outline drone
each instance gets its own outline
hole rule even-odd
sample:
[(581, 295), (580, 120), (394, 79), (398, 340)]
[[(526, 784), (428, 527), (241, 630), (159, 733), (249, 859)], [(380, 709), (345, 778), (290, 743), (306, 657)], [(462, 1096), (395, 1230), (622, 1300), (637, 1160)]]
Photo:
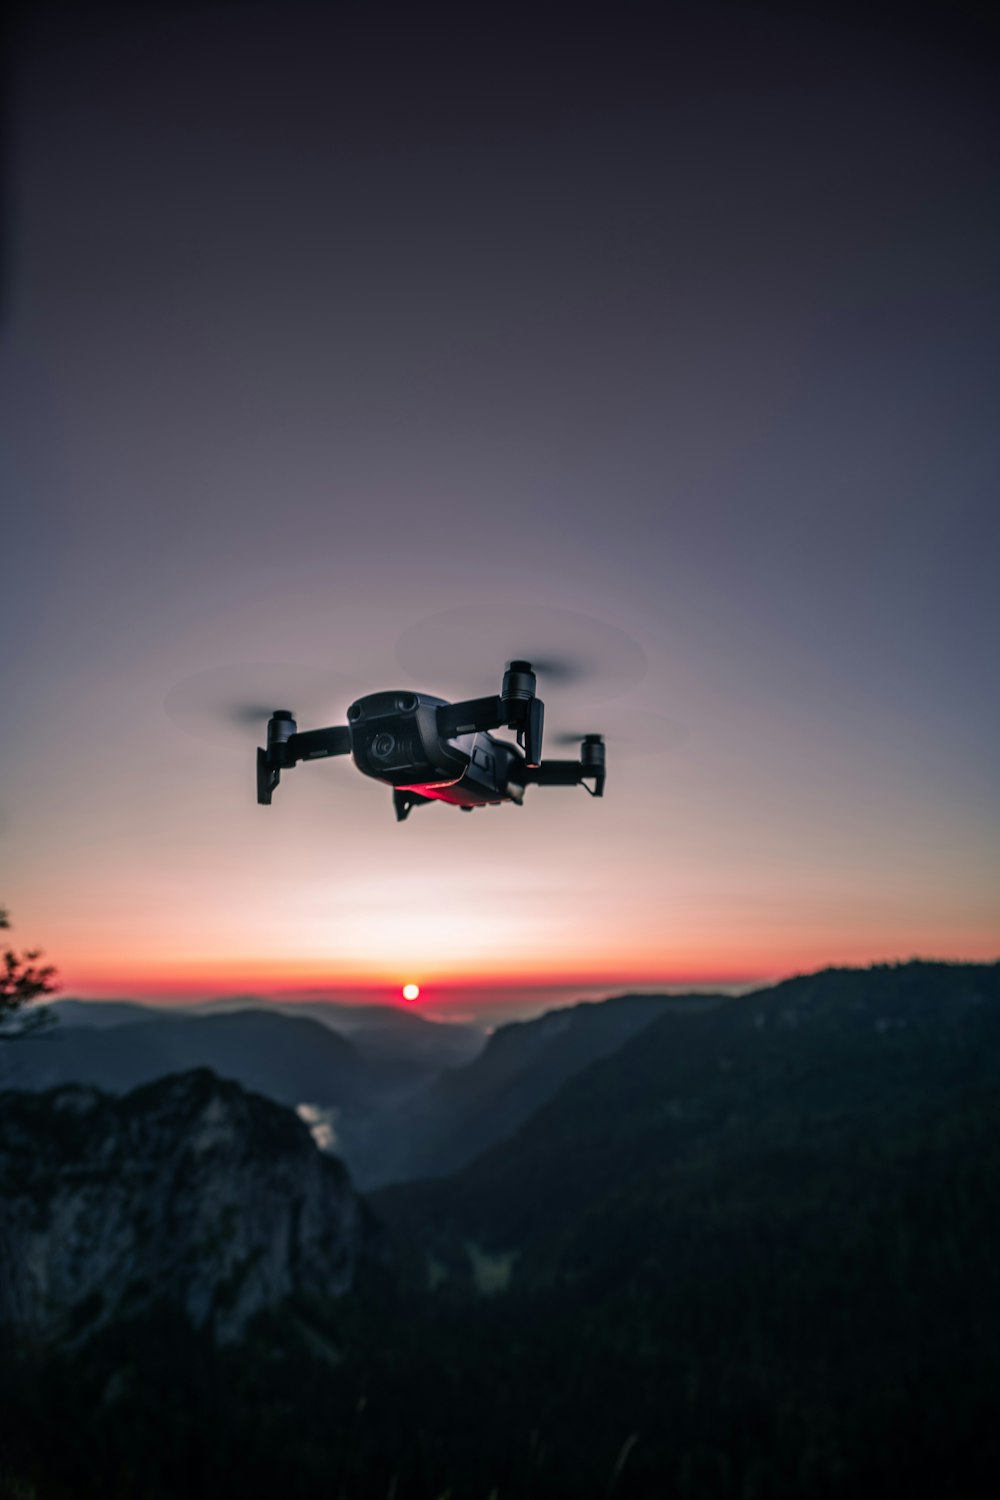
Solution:
[[(300, 732), (292, 712), (274, 709), (267, 723), (267, 746), (257, 750), (257, 802), (269, 806), (282, 772), (302, 762), (350, 754), (361, 773), (389, 785), (398, 822), (407, 818), (413, 807), (437, 801), (469, 811), (506, 802), (521, 806), (526, 786), (583, 786), (592, 796), (603, 797), (606, 775), (604, 739), (597, 733), (582, 737), (579, 760), (542, 760), (544, 705), (536, 695), (536, 676), (529, 661), (510, 661), (504, 673), (500, 694), (453, 703), (426, 694), (403, 690), (371, 693), (356, 699), (347, 710), (347, 725)], [(493, 736), (491, 731), (504, 727), (516, 732), (517, 746)]]

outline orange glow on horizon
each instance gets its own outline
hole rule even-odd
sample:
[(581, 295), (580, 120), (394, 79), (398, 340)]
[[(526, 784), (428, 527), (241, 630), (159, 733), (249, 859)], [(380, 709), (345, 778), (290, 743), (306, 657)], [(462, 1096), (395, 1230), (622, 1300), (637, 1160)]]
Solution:
[[(291, 996), (319, 992), (401, 993), (399, 982), (372, 967), (334, 966), (312, 958), (283, 961), (271, 958), (238, 961), (194, 955), (186, 959), (169, 960), (158, 956), (145, 963), (134, 958), (57, 963), (62, 993), (123, 994), (143, 995), (166, 994), (188, 998), (259, 992)], [(487, 972), (445, 967), (426, 976), (436, 992), (518, 989), (610, 986), (619, 990), (630, 986), (732, 984), (763, 982), (801, 967), (792, 959), (783, 964), (700, 962), (689, 960), (645, 966), (637, 964), (583, 966), (538, 963), (504, 971), (492, 963)], [(810, 967), (822, 967), (821, 960)], [(861, 956), (855, 962), (869, 961)]]
[[(434, 1009), (444, 1011), (457, 1006), (474, 1011), (478, 1004), (516, 1006), (527, 994), (562, 996), (570, 1004), (574, 996), (612, 995), (625, 992), (713, 988), (743, 990), (766, 986), (784, 978), (833, 966), (853, 967), (906, 961), (915, 957), (990, 963), (998, 958), (995, 942), (954, 944), (955, 948), (919, 951), (909, 944), (878, 946), (857, 940), (834, 946), (806, 944), (774, 954), (755, 953), (706, 955), (686, 954), (659, 963), (585, 966), (537, 963), (505, 972), (491, 964), (488, 973), (445, 968), (426, 976), (435, 996)], [(216, 955), (173, 960), (158, 957), (145, 964), (133, 957), (110, 961), (59, 962), (54, 952), (62, 996), (189, 1001), (245, 996), (292, 1000), (315, 998), (396, 1004), (419, 997), (406, 995), (409, 988), (371, 968), (333, 967), (314, 958), (283, 961), (273, 958), (238, 962)]]

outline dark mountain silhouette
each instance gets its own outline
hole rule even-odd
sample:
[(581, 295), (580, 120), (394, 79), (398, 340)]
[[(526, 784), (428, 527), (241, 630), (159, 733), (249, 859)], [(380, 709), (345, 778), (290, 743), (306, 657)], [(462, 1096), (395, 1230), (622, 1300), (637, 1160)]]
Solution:
[(485, 1037), (481, 1027), (471, 1024), (431, 1020), (415, 1011), (388, 1005), (353, 1005), (318, 1000), (282, 1002), (281, 1011), (321, 1021), (349, 1038), (361, 1053), (381, 1060), (416, 1063), (434, 1071), (466, 1064), (482, 1050)]
[(665, 1225), (676, 1220), (688, 1184), (700, 1193), (713, 1176), (737, 1199), (812, 1202), (817, 1210), (834, 1211), (821, 1195), (843, 1190), (846, 1215), (870, 1172), (872, 1186), (895, 1154), (916, 1158), (952, 1113), (970, 1132), (1000, 1120), (1000, 965), (914, 964), (865, 970), (829, 970), (718, 1004), (665, 1014), (617, 1052), (579, 1073), (510, 1138), (450, 1178), (386, 1189), (370, 1198), (380, 1213), (414, 1233), (430, 1224), (437, 1253), (443, 1252), (442, 1224), (452, 1252), (470, 1238), (495, 1251), (517, 1250), (517, 1277), (571, 1277), (593, 1262), (596, 1226), (610, 1226), (601, 1274), (647, 1241), (638, 1221)]
[(548, 1012), (532, 1020), (504, 1024), (490, 1037), (482, 1053), (465, 1067), (446, 1072), (397, 1111), (395, 1123), (366, 1122), (366, 1134), (350, 1135), (344, 1141), (359, 1182), (367, 1187), (395, 1180), (449, 1173), (513, 1132), (567, 1080), (596, 1059), (610, 1054), (665, 1012), (700, 1011), (720, 1003), (726, 997), (707, 995), (624, 995), (601, 1002), (587, 1002)]
[(1000, 1281), (994, 1252), (1000, 1215), (1000, 966), (914, 964), (863, 971), (827, 971), (696, 1013), (665, 1015), (617, 1052), (574, 1077), (512, 1137), (452, 1177), (388, 1189), (369, 1198), (376, 1213), (395, 1227), (410, 1274), (437, 1310), (427, 1337), (446, 1349), (454, 1384), (475, 1383), (478, 1365), (466, 1338), (492, 1350), (492, 1386), (526, 1393), (506, 1403), (510, 1430), (539, 1430), (563, 1494), (599, 1494), (595, 1470), (609, 1479), (627, 1447), (630, 1495), (877, 1495), (929, 1485), (965, 1495), (989, 1494), (1000, 1455), (991, 1394), (1000, 1379), (1000, 1352), (989, 1330), (1000, 1327)]
[[(281, 1304), (262, 1302), (231, 1347), (186, 1318), (142, 1304), (135, 1318), (98, 1318), (89, 1337), (23, 1344), (0, 1367), (0, 1408), (7, 1418), (9, 1462), (43, 1500), (108, 1493), (217, 1496), (411, 1495), (417, 1500), (529, 1494), (565, 1500), (647, 1500), (651, 1496), (846, 1500), (922, 1492), (990, 1496), (1000, 1460), (994, 1398), (1000, 1376), (1000, 1281), (995, 1250), (1000, 1211), (1000, 965), (913, 964), (862, 971), (829, 970), (738, 999), (662, 1013), (616, 1050), (582, 1067), (508, 1138), (451, 1176), (382, 1189), (368, 1200), (394, 1238), (386, 1264), (358, 1260), (352, 1294), (329, 1297), (315, 1280), (300, 1286), (292, 1267)], [(34, 1235), (72, 1257), (74, 1173), (100, 1183), (100, 1152), (68, 1148), (76, 1127), (65, 1109), (62, 1142), (15, 1193), (20, 1237), (4, 1263), (32, 1267)], [(228, 1229), (242, 1236), (241, 1213), (258, 1225), (254, 1178), (273, 1184), (268, 1162), (283, 1125), (255, 1135)], [(190, 1234), (164, 1285), (180, 1289), (217, 1250)], [(118, 1203), (116, 1156), (92, 1202)], [(153, 1195), (169, 1204), (179, 1178), (153, 1174)], [(22, 1134), (8, 1160), (31, 1162), (31, 1137)], [(198, 1211), (200, 1191), (185, 1199), (187, 1219)]]
[(64, 1026), (104, 1028), (159, 1018), (169, 1018), (185, 1012), (170, 1007), (150, 1005), (128, 1001), (97, 1001), (68, 998), (52, 1002), (49, 1008)]
[(252, 1011), (317, 1021), (350, 1040), (360, 1053), (378, 1060), (416, 1064), (428, 1071), (460, 1066), (471, 1060), (482, 1048), (486, 1036), (480, 1027), (470, 1024), (434, 1021), (396, 1005), (353, 1005), (321, 1000), (277, 1002), (251, 995), (190, 1004), (156, 1005), (127, 1001), (88, 1001), (70, 998), (53, 1002), (50, 1008), (65, 1026), (103, 1028), (156, 1019), (190, 1019)]
[(5, 1055), (3, 1081), (6, 1087), (42, 1089), (73, 1082), (121, 1093), (158, 1077), (196, 1067), (206, 1067), (293, 1107), (303, 1101), (342, 1108), (359, 1106), (404, 1082), (390, 1066), (378, 1064), (362, 1056), (350, 1042), (318, 1022), (261, 1009), (202, 1016), (157, 1016), (113, 1026), (57, 1026), (40, 1039)]
[[(604, 1002), (586, 1002), (498, 1028), (479, 1055), (461, 1067), (443, 1068), (441, 1057), (467, 1057), (475, 1028), (445, 1026), (393, 1007), (327, 1005), (322, 1002), (286, 1007), (204, 1011), (149, 1009), (127, 1003), (62, 1001), (62, 1024), (36, 1044), (7, 1059), (3, 1083), (14, 1088), (48, 1088), (74, 1081), (120, 1092), (169, 1073), (203, 1065), (286, 1104), (309, 1103), (336, 1109), (336, 1147), (363, 1188), (449, 1171), (506, 1137), (580, 1069), (612, 1052), (666, 1011), (687, 1012), (719, 1004), (724, 997), (623, 995)], [(330, 1027), (341, 1016), (350, 1030), (349, 1039)], [(125, 1023), (107, 1024), (105, 1008)], [(66, 1024), (81, 1015), (86, 1025)]]

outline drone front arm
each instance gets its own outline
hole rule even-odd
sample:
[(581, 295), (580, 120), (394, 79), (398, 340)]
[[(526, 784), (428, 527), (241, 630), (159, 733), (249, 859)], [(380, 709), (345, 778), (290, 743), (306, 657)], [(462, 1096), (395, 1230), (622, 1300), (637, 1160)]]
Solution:
[(437, 730), (442, 738), (449, 739), (461, 734), (497, 729), (507, 722), (506, 704), (499, 695), (486, 697), (440, 706), (437, 710)]
[(292, 765), (300, 761), (350, 754), (352, 746), (350, 731), (345, 725), (311, 731), (293, 733), (285, 742), (285, 752), (290, 758), (285, 764)]
[(281, 770), (291, 768), (301, 761), (350, 754), (352, 746), (350, 730), (344, 725), (299, 733), (291, 715), (284, 712), (274, 714), (268, 724), (268, 749), (257, 749), (257, 802), (262, 805), (270, 805), (273, 793), (279, 783)]

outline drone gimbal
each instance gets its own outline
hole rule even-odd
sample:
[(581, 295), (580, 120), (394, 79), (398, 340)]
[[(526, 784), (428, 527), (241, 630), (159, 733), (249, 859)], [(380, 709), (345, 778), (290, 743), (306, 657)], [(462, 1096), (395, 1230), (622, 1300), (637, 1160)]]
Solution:
[[(451, 704), (436, 697), (404, 690), (368, 694), (352, 703), (347, 712), (348, 725), (300, 732), (290, 710), (274, 710), (267, 725), (267, 746), (257, 751), (257, 801), (268, 806), (282, 773), (302, 761), (351, 754), (361, 772), (392, 787), (397, 820), (405, 819), (414, 805), (439, 800), (467, 810), (508, 801), (520, 805), (527, 785), (583, 785), (593, 796), (602, 797), (605, 783), (605, 747), (601, 735), (586, 735), (581, 742), (580, 760), (542, 761), (544, 705), (536, 695), (536, 678), (529, 662), (512, 660), (504, 673), (500, 694)], [(503, 728), (515, 731), (517, 744), (494, 738), (490, 731)]]

